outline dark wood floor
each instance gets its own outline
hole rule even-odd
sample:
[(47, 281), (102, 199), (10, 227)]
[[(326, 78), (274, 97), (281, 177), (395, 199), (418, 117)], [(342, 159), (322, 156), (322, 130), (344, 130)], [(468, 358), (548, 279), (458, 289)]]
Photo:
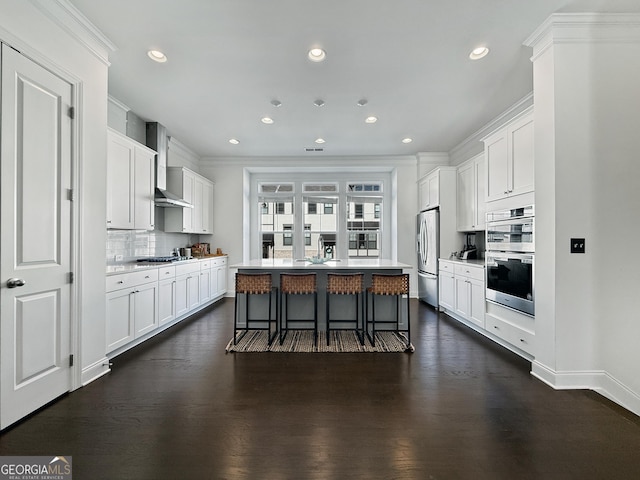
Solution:
[(412, 300), (414, 354), (288, 354), (266, 353), (224, 354), (224, 348), (232, 332), (233, 301), (228, 299), (115, 359), (112, 373), (65, 397), (0, 435), (0, 455), (72, 455), (75, 479), (486, 479), (640, 479), (640, 419), (591, 392), (553, 390), (529, 375), (530, 364), (427, 306)]

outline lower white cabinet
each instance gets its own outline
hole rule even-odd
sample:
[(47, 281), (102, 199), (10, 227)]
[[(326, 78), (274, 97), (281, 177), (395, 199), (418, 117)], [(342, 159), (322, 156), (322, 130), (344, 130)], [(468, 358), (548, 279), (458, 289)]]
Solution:
[(111, 353), (129, 344), (134, 345), (139, 338), (158, 330), (163, 326), (187, 316), (191, 312), (221, 297), (226, 293), (227, 275), (227, 256), (129, 272), (106, 276), (106, 352)]
[(458, 317), (471, 322), (482, 328), (485, 328), (485, 295), (484, 266), (480, 264), (470, 264), (443, 260), (439, 260), (439, 281), (440, 293), (439, 304), (440, 308)]
[(172, 267), (163, 267), (159, 269), (158, 294), (158, 323), (160, 327), (176, 318), (176, 290), (175, 267), (171, 266)]
[(439, 308), (452, 311), (455, 310), (455, 299), (456, 295), (455, 291), (456, 285), (454, 273), (454, 266), (452, 262), (445, 262), (440, 259), (439, 268)]
[(144, 271), (129, 273), (107, 277), (106, 312), (106, 350), (110, 352), (155, 329), (158, 325), (158, 273), (156, 269)]

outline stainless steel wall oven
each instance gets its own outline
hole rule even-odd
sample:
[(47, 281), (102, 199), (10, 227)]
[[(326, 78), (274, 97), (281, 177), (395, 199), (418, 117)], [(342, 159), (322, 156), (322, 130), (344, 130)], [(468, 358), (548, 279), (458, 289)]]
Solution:
[(491, 212), (487, 213), (486, 234), (486, 299), (529, 315), (534, 315), (534, 266), (535, 262), (534, 211), (533, 205), (521, 208)]

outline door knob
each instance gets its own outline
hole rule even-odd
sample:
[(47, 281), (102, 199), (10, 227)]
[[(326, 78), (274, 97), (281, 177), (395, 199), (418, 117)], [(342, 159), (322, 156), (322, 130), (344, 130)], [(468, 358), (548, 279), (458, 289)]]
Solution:
[(7, 280), (7, 287), (9, 288), (13, 288), (20, 287), (24, 286), (26, 282), (22, 279), (18, 278), (11, 278)]

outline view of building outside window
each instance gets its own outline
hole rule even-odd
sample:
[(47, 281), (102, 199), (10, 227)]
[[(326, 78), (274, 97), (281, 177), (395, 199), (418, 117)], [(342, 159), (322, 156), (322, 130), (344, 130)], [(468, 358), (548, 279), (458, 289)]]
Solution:
[(380, 214), (382, 201), (382, 197), (373, 196), (369, 197), (361, 196), (362, 197), (348, 196), (347, 211), (348, 251), (349, 258), (380, 258)]
[[(303, 198), (303, 207), (305, 230), (305, 257), (311, 257), (319, 254), (322, 257), (337, 258), (336, 244), (338, 220), (337, 215), (337, 208), (334, 208), (338, 201), (338, 197), (330, 197), (326, 196), (318, 197), (309, 196)], [(320, 237), (322, 237), (323, 251), (319, 253), (318, 250)]]
[[(297, 197), (293, 183), (267, 183), (258, 185), (258, 208), (262, 258), (293, 259), (294, 251), (297, 258), (319, 256), (333, 258), (381, 258), (383, 196), (380, 182), (371, 183), (347, 183), (345, 192), (341, 195), (337, 183), (304, 183)], [(302, 204), (297, 206), (293, 198), (302, 199)], [(346, 203), (341, 209), (340, 201)]]
[(295, 234), (293, 212), (293, 199), (282, 200), (263, 199), (259, 201), (260, 221), (260, 231), (262, 239), (262, 258), (292, 258), (293, 250), (293, 243)]

